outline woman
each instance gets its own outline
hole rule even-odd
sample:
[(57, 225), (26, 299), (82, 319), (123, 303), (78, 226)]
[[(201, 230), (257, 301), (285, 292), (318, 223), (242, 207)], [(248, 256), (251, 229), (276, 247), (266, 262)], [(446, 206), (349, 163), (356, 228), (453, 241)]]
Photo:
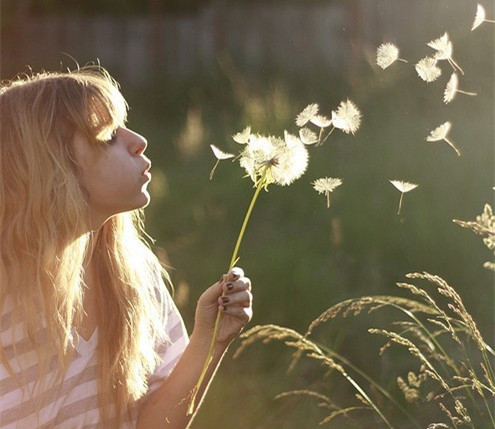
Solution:
[(127, 105), (114, 80), (99, 66), (66, 73), (44, 73), (19, 78), (2, 86), (0, 94), (0, 428), (128, 428), (186, 428), (194, 416), (186, 412), (190, 396), (207, 356), (218, 308), (223, 312), (220, 329), (207, 379), (211, 379), (227, 347), (252, 316), (250, 282), (241, 269), (235, 268), (202, 294), (198, 302), (193, 332), (189, 339), (181, 318), (164, 284), (168, 276), (144, 240), (142, 209), (151, 201), (147, 188), (151, 164), (144, 154), (147, 144), (143, 137), (125, 127)]

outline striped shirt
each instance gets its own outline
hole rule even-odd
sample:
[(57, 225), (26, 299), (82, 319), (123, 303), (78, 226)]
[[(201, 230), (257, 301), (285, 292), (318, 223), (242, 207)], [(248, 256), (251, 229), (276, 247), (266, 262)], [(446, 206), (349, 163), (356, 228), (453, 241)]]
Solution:
[[(97, 359), (98, 327), (87, 341), (76, 334), (75, 352), (62, 382), (52, 385), (57, 363), (55, 357), (50, 361), (47, 381), (42, 385), (35, 383), (38, 367), (36, 360), (36, 353), (29, 340), (23, 336), (20, 325), (12, 326), (10, 314), (11, 301), (7, 298), (0, 319), (0, 340), (4, 347), (5, 356), (15, 373), (20, 374), (21, 368), (13, 350), (12, 341), (16, 342), (18, 357), (21, 362), (33, 362), (22, 371), (23, 381), (31, 390), (35, 388), (35, 393), (31, 396), (23, 390), (9, 374), (4, 365), (0, 364), (0, 429), (29, 429), (33, 428), (52, 429), (80, 429), (103, 428), (99, 407), (97, 383)], [(183, 352), (188, 342), (188, 336), (182, 318), (169, 295), (165, 302), (168, 317), (164, 328), (166, 336), (170, 341), (159, 345), (157, 350), (162, 360), (148, 380), (148, 391), (144, 398), (158, 388), (163, 380), (170, 374)], [(132, 421), (124, 420), (120, 427), (126, 429), (135, 427), (138, 413), (138, 403), (132, 407)], [(47, 338), (47, 328), (42, 328), (36, 335), (38, 339)]]

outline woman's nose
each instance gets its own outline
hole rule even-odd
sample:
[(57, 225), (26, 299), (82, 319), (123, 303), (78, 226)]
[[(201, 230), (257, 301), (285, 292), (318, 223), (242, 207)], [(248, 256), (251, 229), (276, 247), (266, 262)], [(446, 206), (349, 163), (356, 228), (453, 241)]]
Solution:
[(131, 141), (130, 150), (131, 154), (136, 155), (141, 155), (146, 149), (148, 144), (146, 138), (139, 134), (133, 131), (129, 130), (128, 131), (130, 132), (131, 136)]

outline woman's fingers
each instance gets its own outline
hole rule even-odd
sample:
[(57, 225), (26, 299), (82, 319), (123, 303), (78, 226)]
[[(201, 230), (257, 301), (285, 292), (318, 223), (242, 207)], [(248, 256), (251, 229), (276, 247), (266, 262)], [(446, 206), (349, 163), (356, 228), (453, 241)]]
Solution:
[(252, 308), (250, 307), (227, 306), (220, 306), (220, 309), (222, 313), (228, 315), (233, 316), (244, 321), (244, 323), (248, 323), (251, 318), (253, 313), (252, 312)]
[(250, 290), (251, 288), (251, 283), (249, 278), (245, 277), (241, 277), (234, 281), (228, 281), (224, 282), (223, 287), (223, 291), (225, 294), (229, 294), (240, 291), (246, 290)]
[(219, 297), (218, 302), (221, 306), (226, 307), (232, 306), (243, 307), (250, 307), (252, 303), (252, 293), (248, 290), (244, 290), (237, 292), (233, 293)]
[(243, 277), (244, 277), (244, 271), (239, 267), (233, 267), (227, 274), (223, 276), (223, 279), (225, 283), (229, 282), (233, 282)]

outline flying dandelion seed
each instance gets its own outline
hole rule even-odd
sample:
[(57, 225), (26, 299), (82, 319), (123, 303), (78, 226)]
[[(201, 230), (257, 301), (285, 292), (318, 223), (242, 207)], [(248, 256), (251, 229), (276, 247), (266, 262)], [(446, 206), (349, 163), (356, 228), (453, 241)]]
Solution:
[(309, 145), (314, 144), (318, 142), (318, 138), (317, 134), (313, 132), (313, 131), (306, 127), (299, 129), (299, 135), (300, 139), (304, 144)]
[(452, 125), (449, 121), (447, 121), (433, 130), (430, 134), (426, 139), (429, 142), (444, 141), (450, 145), (456, 152), (458, 156), (462, 156), (460, 152), (457, 148), (447, 137)]
[(240, 159), (240, 163), (256, 186), (263, 176), (265, 189), (269, 184), (288, 185), (300, 177), (306, 170), (308, 162), (308, 152), (301, 140), (297, 137), (285, 132), (285, 140), (272, 136), (267, 137), (253, 134), (246, 148), (241, 154)]
[(314, 103), (308, 105), (296, 118), (296, 124), (297, 126), (302, 127), (308, 123), (314, 116), (318, 114), (319, 108), (318, 104)]
[(342, 184), (342, 180), (338, 178), (333, 178), (326, 177), (315, 180), (312, 184), (314, 189), (321, 194), (325, 194), (327, 202), (327, 208), (331, 207), (330, 206), (330, 193), (334, 191), (338, 187)]
[(486, 19), (486, 13), (484, 8), (481, 4), (477, 4), (477, 9), (474, 21), (471, 30), (472, 31), (479, 27), (483, 22), (495, 23), (495, 21)]
[(478, 94), (476, 93), (463, 91), (458, 89), (458, 77), (456, 73), (454, 72), (448, 82), (444, 92), (444, 103), (447, 104), (451, 102), (455, 97), (456, 93), (461, 93), (466, 95), (475, 96)]
[(392, 185), (401, 192), (401, 196), (400, 196), (397, 215), (399, 215), (401, 210), (402, 202), (404, 194), (418, 187), (418, 185), (409, 182), (397, 180), (389, 180)]
[(213, 145), (209, 145), (212, 150), (214, 155), (217, 159), (216, 163), (211, 171), (209, 177), (211, 181), (212, 179), (215, 171), (220, 161), (223, 160), (234, 158), (235, 155), (221, 151), (220, 149)]
[(427, 45), (436, 51), (434, 58), (439, 61), (444, 60), (448, 61), (454, 70), (459, 70), (463, 75), (464, 73), (460, 67), (454, 60), (452, 56), (453, 54), (453, 45), (449, 38), (448, 33), (444, 33), (444, 35), (439, 38), (427, 43)]
[(241, 144), (247, 144), (249, 140), (251, 133), (251, 127), (249, 126), (242, 131), (232, 136), (233, 140), (238, 143)]
[(391, 43), (384, 43), (377, 48), (376, 62), (378, 66), (385, 70), (388, 67), (396, 61), (399, 61), (407, 63), (407, 61), (403, 59), (399, 58), (399, 51), (398, 47)]
[(361, 113), (352, 101), (348, 100), (340, 103), (337, 111), (332, 111), (332, 121), (333, 127), (340, 129), (348, 134), (351, 133), (354, 135), (359, 128), (361, 121)]
[(332, 120), (322, 115), (314, 115), (310, 120), (310, 122), (318, 127), (322, 128), (326, 128), (330, 126), (332, 124)]
[(429, 83), (435, 81), (441, 74), (441, 69), (437, 65), (437, 60), (434, 58), (428, 56), (418, 61), (415, 68), (420, 78)]

